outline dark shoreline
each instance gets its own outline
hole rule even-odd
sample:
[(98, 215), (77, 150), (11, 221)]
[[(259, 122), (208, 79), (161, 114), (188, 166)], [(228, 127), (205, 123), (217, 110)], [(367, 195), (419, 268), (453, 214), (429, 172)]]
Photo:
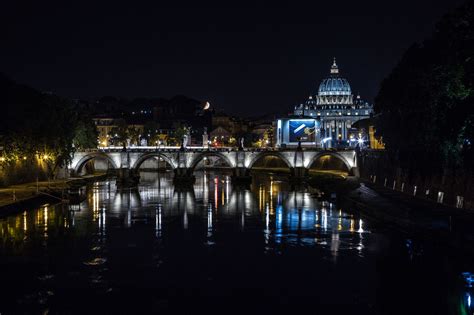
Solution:
[(415, 198), (407, 198), (398, 192), (384, 191), (362, 182), (360, 187), (345, 194), (340, 199), (344, 207), (348, 210), (352, 209), (358, 211), (372, 220), (378, 221), (389, 227), (416, 238), (425, 240), (437, 245), (467, 252), (474, 255), (474, 234), (470, 227), (474, 222), (474, 213), (470, 213), (468, 209), (458, 209), (432, 202), (427, 203), (423, 203)]
[[(62, 193), (62, 189), (56, 189), (52, 188), (47, 191), (47, 194), (43, 194), (41, 193), (33, 195), (24, 199), (18, 200), (9, 204), (0, 207), (0, 218), (5, 217), (9, 215), (18, 213), (22, 211), (28, 210), (39, 207), (45, 204), (58, 204), (64, 201), (60, 201)], [(107, 175), (103, 174), (94, 176), (78, 178), (74, 178), (67, 182), (67, 186), (71, 189), (77, 189), (98, 180), (103, 180), (107, 178)]]

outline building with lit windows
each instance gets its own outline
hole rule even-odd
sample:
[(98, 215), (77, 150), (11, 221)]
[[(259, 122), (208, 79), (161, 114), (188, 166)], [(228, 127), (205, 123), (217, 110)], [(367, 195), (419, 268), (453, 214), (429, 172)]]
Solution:
[[(359, 95), (354, 97), (349, 82), (341, 76), (335, 59), (331, 67), (329, 76), (320, 83), (318, 91), (316, 95), (310, 95), (308, 99), (303, 103), (295, 106), (293, 119), (284, 119), (276, 122), (280, 128), (277, 132), (277, 145), (292, 146), (298, 138), (303, 146), (305, 143), (325, 147), (355, 146), (360, 143), (369, 139), (362, 139), (358, 131), (353, 125), (356, 121), (370, 117), (373, 112), (373, 106), (367, 102), (362, 100)], [(314, 132), (314, 136), (293, 137), (290, 129), (292, 120), (294, 121), (292, 130), (297, 133), (302, 131), (307, 135)], [(298, 116), (300, 121), (306, 127), (296, 126)], [(308, 125), (315, 130), (308, 130)], [(306, 123), (315, 120), (309, 124)]]

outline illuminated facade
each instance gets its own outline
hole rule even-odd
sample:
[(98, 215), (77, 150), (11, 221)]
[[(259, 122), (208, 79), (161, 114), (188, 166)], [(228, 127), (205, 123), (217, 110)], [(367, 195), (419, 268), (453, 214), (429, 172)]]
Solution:
[(370, 117), (373, 112), (373, 106), (367, 102), (362, 100), (359, 95), (354, 98), (350, 85), (346, 79), (340, 76), (339, 69), (334, 58), (333, 64), (330, 70), (330, 76), (326, 78), (320, 83), (317, 95), (312, 95), (307, 99), (305, 103), (295, 106), (294, 111), (294, 116), (310, 117), (315, 119), (319, 122), (321, 145), (326, 147), (333, 146), (353, 146), (362, 141), (367, 141), (367, 139), (361, 139), (356, 129), (351, 127), (355, 122), (362, 119)]
[[(110, 135), (113, 129), (117, 127), (117, 118), (105, 117), (97, 117), (93, 119), (94, 123), (96, 127), (98, 134), (98, 147), (107, 147), (114, 144), (114, 139)], [(128, 127), (129, 128), (137, 130), (140, 135), (142, 135), (144, 131), (144, 124), (130, 123), (129, 122)], [(132, 143), (127, 144), (132, 146)]]

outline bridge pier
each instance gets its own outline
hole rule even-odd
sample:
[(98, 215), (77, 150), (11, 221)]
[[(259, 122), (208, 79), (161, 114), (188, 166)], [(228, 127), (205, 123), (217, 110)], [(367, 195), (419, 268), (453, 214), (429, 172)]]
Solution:
[(140, 176), (134, 171), (136, 170), (125, 168), (121, 168), (117, 170), (117, 177), (116, 184), (118, 188), (133, 188), (138, 186)]
[(299, 167), (295, 167), (291, 169), (290, 182), (295, 184), (299, 184), (304, 183), (308, 180), (308, 169), (304, 167), (300, 166)]
[(232, 174), (231, 179), (232, 183), (239, 185), (247, 185), (251, 183), (252, 179), (250, 172), (248, 168), (241, 166), (243, 167), (235, 167)]
[(294, 153), (293, 164), (294, 167), (291, 170), (290, 182), (293, 184), (301, 184), (306, 182), (308, 178), (308, 170), (304, 165), (305, 156), (301, 145), (301, 142), (299, 140), (298, 145)]
[(184, 167), (180, 167), (175, 169), (174, 168), (174, 173), (173, 182), (175, 185), (184, 186), (193, 185), (195, 182), (195, 177), (193, 173), (192, 174), (192, 169)]
[(360, 177), (360, 171), (358, 167), (352, 167), (350, 170), (349, 174), (354, 176), (358, 178)]
[(246, 167), (245, 166), (245, 160), (246, 154), (242, 146), (240, 146), (238, 150), (238, 151), (235, 152), (235, 165), (231, 179), (232, 183), (238, 185), (250, 185), (252, 178), (250, 174), (250, 170)]

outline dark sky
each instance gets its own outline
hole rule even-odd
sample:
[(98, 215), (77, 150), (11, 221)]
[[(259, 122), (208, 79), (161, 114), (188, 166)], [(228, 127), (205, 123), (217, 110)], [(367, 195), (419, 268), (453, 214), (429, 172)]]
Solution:
[(353, 91), (372, 102), (381, 81), (387, 75), (409, 45), (430, 35), (436, 22), (444, 13), (461, 4), (462, 0), (436, 1), (425, 0), (371, 1), (314, 1), (308, 2), (287, 1), (287, 5), (278, 5), (276, 1), (246, 6), (241, 2), (222, 1), (220, 6), (205, 5), (201, 0), (192, 4), (176, 1), (168, 1), (166, 6), (159, 1), (146, 5), (132, 0), (123, 5), (118, 2), (88, 4), (82, 1), (63, 1), (61, 5), (39, 0), (33, 5), (2, 4), (0, 22), (8, 24), (2, 30), (2, 43), (0, 47), (0, 71), (21, 83), (69, 97), (91, 97), (109, 95), (128, 97), (143, 96), (169, 97), (179, 94), (210, 101), (212, 105), (232, 113), (248, 115), (273, 112), (285, 112), (317, 90), (320, 81), (328, 74), (333, 56), (337, 58), (342, 74), (350, 81)]

